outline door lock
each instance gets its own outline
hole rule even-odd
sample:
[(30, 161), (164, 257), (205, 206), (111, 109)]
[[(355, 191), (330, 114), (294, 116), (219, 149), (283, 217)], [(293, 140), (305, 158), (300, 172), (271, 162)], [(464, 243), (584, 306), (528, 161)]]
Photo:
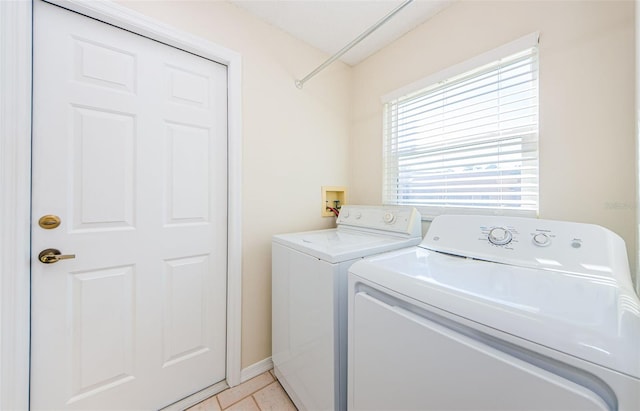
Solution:
[(41, 228), (46, 229), (52, 229), (56, 228), (60, 225), (61, 221), (60, 217), (59, 217), (55, 215), (44, 215), (39, 219), (38, 223)]
[(60, 251), (56, 249), (45, 249), (39, 253), (38, 258), (42, 263), (46, 264), (50, 264), (58, 262), (60, 260), (69, 259), (73, 259), (76, 257), (75, 254), (66, 255), (62, 255)]

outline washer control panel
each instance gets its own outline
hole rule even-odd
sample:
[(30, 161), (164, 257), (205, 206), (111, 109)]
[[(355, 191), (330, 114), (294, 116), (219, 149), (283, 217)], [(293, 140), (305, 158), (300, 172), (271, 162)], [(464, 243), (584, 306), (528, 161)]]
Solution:
[(411, 237), (422, 237), (421, 218), (420, 214), (414, 207), (392, 206), (368, 206), (346, 205), (341, 208), (337, 221), (338, 227), (374, 230), (389, 232), (407, 235)]
[(422, 242), (421, 247), (460, 256), (526, 267), (542, 268), (573, 272), (588, 272), (611, 276), (617, 270), (621, 272), (629, 272), (625, 243), (616, 233), (596, 225), (559, 221), (517, 217), (456, 215), (442, 215), (433, 220)]

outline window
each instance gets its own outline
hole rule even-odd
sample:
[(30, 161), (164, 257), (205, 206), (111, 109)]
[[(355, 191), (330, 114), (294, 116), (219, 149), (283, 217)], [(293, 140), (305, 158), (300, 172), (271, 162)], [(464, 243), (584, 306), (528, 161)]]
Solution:
[(384, 97), (384, 138), (383, 203), (389, 204), (414, 205), (425, 215), (431, 217), (444, 213), (497, 213), (536, 216), (538, 208), (538, 91), (537, 34), (533, 34)]

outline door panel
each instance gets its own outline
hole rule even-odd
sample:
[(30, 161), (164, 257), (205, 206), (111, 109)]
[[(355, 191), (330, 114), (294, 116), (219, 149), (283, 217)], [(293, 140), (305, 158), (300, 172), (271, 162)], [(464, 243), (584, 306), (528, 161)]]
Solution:
[[(226, 354), (227, 150), (227, 67), (38, 0), (34, 6), (33, 212), (31, 408), (36, 409), (158, 409), (224, 379)], [(44, 265), (38, 259), (39, 251), (52, 247), (75, 257)], [(55, 229), (40, 228), (37, 219), (46, 214), (58, 215), (63, 223)]]
[(207, 297), (203, 291), (207, 289), (206, 279), (209, 268), (208, 256), (204, 255), (165, 261), (164, 284), (163, 290), (164, 300), (164, 306), (167, 312), (164, 330), (164, 361), (163, 366), (169, 366), (206, 352), (210, 348), (207, 346), (205, 333), (207, 318)]
[(73, 125), (73, 153), (74, 179), (73, 184), (74, 230), (90, 229), (94, 230), (134, 227), (134, 192), (135, 174), (134, 170), (136, 138), (135, 116), (131, 114), (113, 113), (98, 108), (72, 107)]
[(168, 174), (166, 178), (167, 208), (168, 212), (166, 224), (178, 225), (186, 223), (209, 223), (209, 208), (208, 199), (211, 195), (210, 190), (210, 184), (208, 172), (209, 168), (209, 137), (207, 129), (198, 127), (176, 124), (166, 124), (166, 132), (167, 168)]
[(86, 396), (132, 380), (134, 376), (134, 321), (133, 280), (134, 266), (121, 267), (84, 272), (80, 272), (69, 278), (70, 284), (70, 305), (72, 313), (70, 342), (72, 386), (73, 397), (69, 401), (74, 401)]

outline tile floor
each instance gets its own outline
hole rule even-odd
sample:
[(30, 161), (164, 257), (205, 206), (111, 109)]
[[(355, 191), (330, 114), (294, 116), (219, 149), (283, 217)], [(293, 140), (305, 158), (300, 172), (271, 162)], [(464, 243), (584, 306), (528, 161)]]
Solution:
[(197, 404), (185, 411), (298, 411), (271, 371), (267, 371), (235, 387), (226, 390)]

